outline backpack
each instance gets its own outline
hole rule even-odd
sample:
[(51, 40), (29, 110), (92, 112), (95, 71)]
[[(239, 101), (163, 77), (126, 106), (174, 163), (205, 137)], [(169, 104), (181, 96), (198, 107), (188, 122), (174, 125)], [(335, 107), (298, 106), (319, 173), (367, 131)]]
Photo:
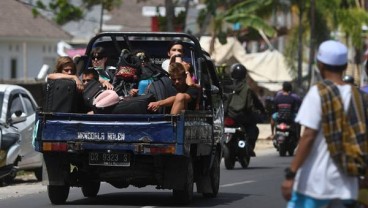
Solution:
[(101, 83), (99, 81), (95, 80), (90, 80), (85, 86), (83, 93), (83, 97), (84, 103), (88, 108), (92, 108), (93, 106), (93, 101), (95, 96), (99, 93), (105, 90)]

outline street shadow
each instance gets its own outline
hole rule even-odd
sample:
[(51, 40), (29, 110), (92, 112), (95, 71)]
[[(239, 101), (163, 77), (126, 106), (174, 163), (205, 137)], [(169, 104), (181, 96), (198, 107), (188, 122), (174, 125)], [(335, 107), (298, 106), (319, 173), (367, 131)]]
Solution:
[(160, 193), (154, 192), (128, 192), (121, 192), (119, 193), (112, 193), (100, 195), (94, 198), (86, 198), (78, 200), (71, 201), (67, 201), (66, 205), (114, 205), (137, 206), (149, 206), (172, 207), (213, 207), (219, 205), (219, 204), (224, 205), (233, 203), (235, 201), (241, 200), (252, 195), (248, 194), (234, 193), (219, 193), (216, 198), (206, 198), (199, 194), (194, 192), (192, 203), (188, 205), (184, 205), (178, 204), (172, 196), (171, 192)]
[(23, 175), (19, 176), (17, 175), (13, 180), (5, 179), (6, 178), (0, 179), (0, 188), (10, 186), (14, 186), (20, 184), (32, 184), (39, 183), (42, 181), (38, 181), (35, 177), (36, 176), (28, 175)]
[(278, 167), (271, 167), (267, 166), (269, 167), (261, 166), (252, 166), (247, 168), (243, 168), (239, 166), (240, 167), (234, 167), (233, 169), (229, 170), (225, 168), (222, 169), (225, 171), (235, 171), (244, 170), (242, 171), (251, 170), (260, 170), (264, 169), (265, 170), (270, 169), (274, 169)]

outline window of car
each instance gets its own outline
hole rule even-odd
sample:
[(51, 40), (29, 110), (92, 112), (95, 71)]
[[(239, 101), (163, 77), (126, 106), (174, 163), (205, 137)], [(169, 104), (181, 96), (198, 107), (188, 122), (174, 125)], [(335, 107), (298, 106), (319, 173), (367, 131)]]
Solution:
[(32, 115), (35, 111), (35, 107), (31, 101), (31, 100), (27, 95), (23, 94), (22, 95), (22, 96), (26, 110), (26, 112), (27, 116)]
[(22, 110), (20, 111), (25, 112), (25, 109), (23, 107), (20, 95), (18, 94), (13, 94), (10, 98), (8, 107), (8, 111), (7, 118), (9, 119), (13, 113), (14, 113), (19, 110)]

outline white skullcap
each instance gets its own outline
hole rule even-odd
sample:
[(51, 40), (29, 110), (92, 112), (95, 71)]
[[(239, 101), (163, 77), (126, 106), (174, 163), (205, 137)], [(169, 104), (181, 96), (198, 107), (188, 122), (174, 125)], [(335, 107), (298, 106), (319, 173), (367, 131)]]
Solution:
[(319, 47), (317, 56), (317, 60), (325, 64), (331, 65), (334, 66), (339, 66), (347, 64), (347, 55), (348, 51), (346, 46), (340, 42), (332, 40), (330, 40), (323, 42)]

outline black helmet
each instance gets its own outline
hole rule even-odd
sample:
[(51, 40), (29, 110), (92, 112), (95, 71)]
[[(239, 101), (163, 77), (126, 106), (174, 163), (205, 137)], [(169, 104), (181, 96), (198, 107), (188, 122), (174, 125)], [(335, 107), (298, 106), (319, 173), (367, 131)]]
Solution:
[(345, 83), (354, 84), (354, 78), (353, 77), (349, 75), (345, 75), (343, 78), (343, 80)]
[(283, 91), (287, 92), (291, 92), (292, 90), (292, 84), (289, 82), (285, 81), (284, 83), (283, 81), (282, 87)]
[(231, 78), (235, 80), (241, 80), (246, 78), (246, 74), (247, 70), (243, 65), (239, 63), (237, 63), (233, 64), (230, 68)]

